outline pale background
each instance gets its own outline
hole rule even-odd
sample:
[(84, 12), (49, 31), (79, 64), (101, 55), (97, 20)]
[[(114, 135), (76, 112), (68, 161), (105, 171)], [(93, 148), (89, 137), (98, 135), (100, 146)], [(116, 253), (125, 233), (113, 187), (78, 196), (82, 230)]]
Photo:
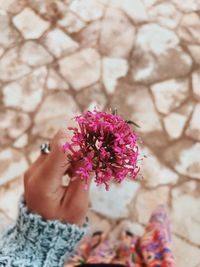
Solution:
[(94, 227), (104, 229), (117, 235), (121, 229), (130, 228), (137, 234), (142, 232), (150, 214), (159, 202), (169, 206), (173, 233), (173, 248), (179, 267), (200, 267), (200, 261), (200, 142), (200, 16), (200, 0), (194, 0), (79, 0), (70, 1), (14, 0), (0, 0), (0, 173), (0, 229), (4, 228), (13, 221), (16, 216), (18, 199), (23, 190), (22, 181), (22, 174), (39, 153), (39, 144), (49, 139), (60, 127), (69, 125), (72, 116), (96, 105), (105, 110), (111, 107), (117, 107), (119, 112), (124, 118), (136, 121), (141, 127), (139, 131), (144, 143), (144, 150), (148, 157), (142, 171), (145, 180), (135, 183), (125, 183), (120, 188), (113, 186), (110, 193), (92, 191), (93, 206), (95, 211), (90, 214)]

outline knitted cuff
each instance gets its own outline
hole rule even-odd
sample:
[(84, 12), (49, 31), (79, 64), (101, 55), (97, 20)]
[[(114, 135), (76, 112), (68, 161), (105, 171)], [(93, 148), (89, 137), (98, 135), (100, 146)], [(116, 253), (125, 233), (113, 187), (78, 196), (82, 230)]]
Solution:
[(33, 254), (35, 250), (40, 251), (40, 255), (44, 261), (44, 266), (61, 266), (62, 261), (64, 264), (64, 259), (73, 251), (77, 243), (84, 235), (88, 229), (88, 225), (86, 222), (82, 228), (74, 224), (64, 223), (58, 220), (47, 220), (43, 219), (40, 215), (29, 212), (26, 206), (24, 201), (24, 197), (22, 197), (19, 204), (19, 213), (16, 225), (17, 232), (19, 233), (19, 238), (26, 240), (25, 244), (28, 243), (33, 246)]

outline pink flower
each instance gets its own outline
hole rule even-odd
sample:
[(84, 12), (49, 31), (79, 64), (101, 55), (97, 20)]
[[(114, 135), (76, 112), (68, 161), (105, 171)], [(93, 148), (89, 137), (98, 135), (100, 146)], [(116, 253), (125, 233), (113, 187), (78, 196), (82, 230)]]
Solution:
[(120, 184), (127, 176), (135, 179), (139, 171), (139, 167), (137, 165), (139, 155), (139, 151), (137, 143), (137, 134), (133, 131), (128, 123), (123, 120), (120, 116), (94, 110), (93, 113), (89, 111), (75, 117), (75, 118), (80, 128), (68, 128), (73, 131), (73, 136), (70, 143), (66, 142), (63, 146), (64, 152), (70, 149), (70, 157), (68, 154), (69, 160), (76, 161), (82, 160), (83, 164), (76, 172), (79, 178), (85, 181), (85, 188), (87, 188), (89, 180), (92, 174), (95, 174), (95, 181), (97, 185), (104, 184), (108, 191), (110, 182), (114, 180)]

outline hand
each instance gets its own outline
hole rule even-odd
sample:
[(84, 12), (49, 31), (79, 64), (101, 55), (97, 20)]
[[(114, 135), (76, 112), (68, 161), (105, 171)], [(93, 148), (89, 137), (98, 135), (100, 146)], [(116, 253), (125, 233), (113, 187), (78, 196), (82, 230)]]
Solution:
[(62, 147), (63, 143), (69, 138), (69, 133), (65, 130), (60, 130), (54, 137), (50, 143), (51, 150), (51, 154), (41, 154), (38, 158), (26, 172), (24, 176), (25, 197), (26, 205), (31, 212), (39, 214), (46, 219), (57, 219), (63, 222), (81, 225), (84, 223), (89, 204), (89, 190), (85, 192), (83, 182), (79, 179), (70, 182), (69, 187), (62, 187), (62, 177), (67, 171), (72, 177), (78, 165), (78, 164), (74, 162), (73, 167), (68, 160), (66, 153), (63, 152)]

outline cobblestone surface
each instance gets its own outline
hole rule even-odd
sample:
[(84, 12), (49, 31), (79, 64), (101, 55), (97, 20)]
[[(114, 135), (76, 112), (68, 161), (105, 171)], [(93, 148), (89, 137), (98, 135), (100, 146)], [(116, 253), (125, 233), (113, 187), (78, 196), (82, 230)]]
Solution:
[(104, 229), (107, 233), (113, 231), (114, 235), (126, 227), (137, 233), (141, 233), (149, 215), (157, 204), (166, 204), (170, 212), (172, 223), (174, 252), (177, 259), (177, 267), (200, 267), (200, 159), (200, 50), (200, 2), (196, 0), (162, 0), (76, 0), (50, 1), (0, 0), (0, 144), (0, 229), (5, 228), (17, 215), (17, 200), (23, 189), (22, 177), (24, 171), (39, 154), (39, 144), (51, 138), (58, 128), (69, 123), (72, 116), (96, 105), (105, 110), (115, 106), (124, 118), (136, 121), (140, 126), (139, 132), (143, 140), (143, 150), (147, 157), (142, 171), (144, 179), (135, 184), (125, 184), (120, 188), (114, 186), (110, 194), (104, 191), (95, 193), (92, 188), (93, 210), (89, 212), (94, 229)]

